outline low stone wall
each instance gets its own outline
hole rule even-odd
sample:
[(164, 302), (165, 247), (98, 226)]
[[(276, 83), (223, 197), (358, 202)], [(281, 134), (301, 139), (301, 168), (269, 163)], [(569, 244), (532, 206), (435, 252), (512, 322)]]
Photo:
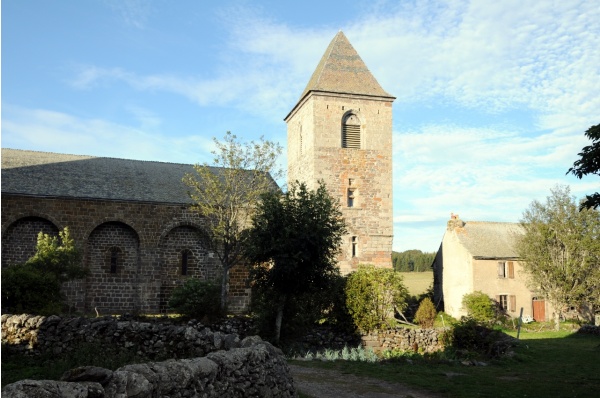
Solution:
[(407, 351), (412, 350), (416, 352), (432, 352), (439, 351), (444, 349), (441, 339), (442, 333), (447, 329), (422, 329), (400, 328), (402, 327), (393, 329), (376, 331), (370, 333), (362, 336), (363, 346), (371, 348), (376, 352), (395, 349)]
[(72, 350), (84, 343), (95, 343), (114, 348), (134, 350), (138, 356), (151, 359), (162, 358), (183, 358), (200, 357), (214, 351), (239, 347), (240, 341), (236, 324), (221, 326), (228, 332), (213, 331), (199, 322), (191, 321), (184, 325), (175, 324), (167, 319), (160, 319), (141, 321), (126, 317), (70, 318), (55, 316), (8, 315), (4, 314), (1, 318), (2, 341), (6, 349), (20, 352), (27, 355), (38, 355), (49, 352), (58, 355)]
[(2, 390), (2, 397), (11, 398), (38, 397), (93, 398), (134, 397), (138, 398), (165, 397), (175, 398), (184, 397), (298, 397), (286, 362), (280, 350), (255, 336), (246, 338), (240, 342), (240, 347), (227, 351), (214, 352), (205, 357), (161, 362), (128, 365), (113, 371), (96, 367), (82, 367), (71, 370), (63, 376), (62, 381), (36, 380), (24, 380), (5, 386)]

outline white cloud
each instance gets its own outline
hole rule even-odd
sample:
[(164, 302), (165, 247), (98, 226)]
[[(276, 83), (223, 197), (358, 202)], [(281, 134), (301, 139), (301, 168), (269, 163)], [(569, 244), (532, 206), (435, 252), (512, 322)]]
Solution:
[[(27, 109), (3, 105), (2, 128), (2, 146), (9, 148), (25, 148), (36, 150), (63, 153), (116, 157), (131, 159), (148, 159), (178, 163), (202, 163), (213, 159), (209, 152), (215, 148), (212, 140), (199, 136), (186, 136), (173, 138), (159, 132), (150, 134), (147, 129), (117, 124), (106, 120), (80, 118), (63, 113), (41, 109)], [(141, 117), (141, 127), (147, 127), (149, 117), (151, 124), (158, 122), (156, 117), (146, 114)], [(138, 108), (137, 112), (145, 113)]]
[(140, 29), (144, 28), (151, 14), (153, 13), (152, 2), (148, 0), (103, 0), (112, 10), (116, 12), (119, 16), (126, 24), (134, 27)]

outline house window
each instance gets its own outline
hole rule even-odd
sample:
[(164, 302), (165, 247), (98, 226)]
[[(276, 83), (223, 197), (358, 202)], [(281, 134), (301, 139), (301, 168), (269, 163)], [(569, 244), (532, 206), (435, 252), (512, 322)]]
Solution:
[(351, 250), (352, 256), (353, 258), (357, 256), (357, 251), (358, 239), (356, 236), (352, 236), (351, 241)]
[(497, 263), (497, 267), (498, 277), (501, 278), (507, 278), (514, 279), (514, 263), (513, 261), (510, 261), (506, 262), (499, 262)]
[(348, 188), (347, 193), (347, 207), (354, 207), (355, 191), (355, 189), (353, 188)]
[(496, 296), (496, 298), (502, 310), (506, 312), (510, 311), (511, 312), (516, 312), (516, 296), (514, 295), (498, 295), (500, 296)]
[(361, 145), (361, 128), (360, 121), (356, 115), (351, 113), (345, 116), (342, 122), (342, 148), (360, 149)]
[(118, 267), (119, 263), (120, 251), (118, 248), (113, 248), (111, 249), (110, 250), (110, 263), (109, 272), (112, 274), (116, 274), (117, 272)]

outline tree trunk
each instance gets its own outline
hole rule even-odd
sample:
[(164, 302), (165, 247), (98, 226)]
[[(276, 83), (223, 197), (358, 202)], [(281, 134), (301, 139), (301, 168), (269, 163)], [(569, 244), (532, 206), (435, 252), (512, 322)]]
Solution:
[(221, 285), (221, 300), (220, 307), (222, 312), (225, 313), (225, 312), (227, 308), (228, 301), (229, 281), (229, 273), (230, 269), (224, 266), (223, 271)]
[(276, 317), (275, 324), (275, 334), (274, 339), (275, 345), (279, 345), (280, 340), (281, 324), (282, 326), (283, 313), (287, 296), (283, 295), (280, 299), (278, 304)]
[(560, 329), (560, 313), (559, 311), (555, 309), (554, 313), (555, 331), (559, 331)]

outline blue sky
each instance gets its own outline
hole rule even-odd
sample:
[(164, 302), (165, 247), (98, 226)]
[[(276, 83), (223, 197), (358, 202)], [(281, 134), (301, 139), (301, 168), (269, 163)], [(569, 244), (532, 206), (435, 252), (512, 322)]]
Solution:
[(594, 176), (579, 180), (565, 174), (587, 142), (583, 132), (600, 121), (600, 8), (595, 1), (484, 0), (414, 1), (244, 1), (88, 0), (84, 1), (4, 0), (2, 4), (2, 147), (79, 154), (184, 163), (202, 163), (211, 159), (211, 137), (222, 137), (227, 130), (249, 140), (262, 136), (286, 146), (286, 126), (283, 119), (295, 104), (335, 32), (341, 28), (385, 90), (398, 98), (394, 103), (394, 250), (437, 250), (451, 212), (458, 213), (463, 220), (518, 222), (533, 199), (543, 200), (556, 184), (568, 184), (576, 197), (599, 190)]

